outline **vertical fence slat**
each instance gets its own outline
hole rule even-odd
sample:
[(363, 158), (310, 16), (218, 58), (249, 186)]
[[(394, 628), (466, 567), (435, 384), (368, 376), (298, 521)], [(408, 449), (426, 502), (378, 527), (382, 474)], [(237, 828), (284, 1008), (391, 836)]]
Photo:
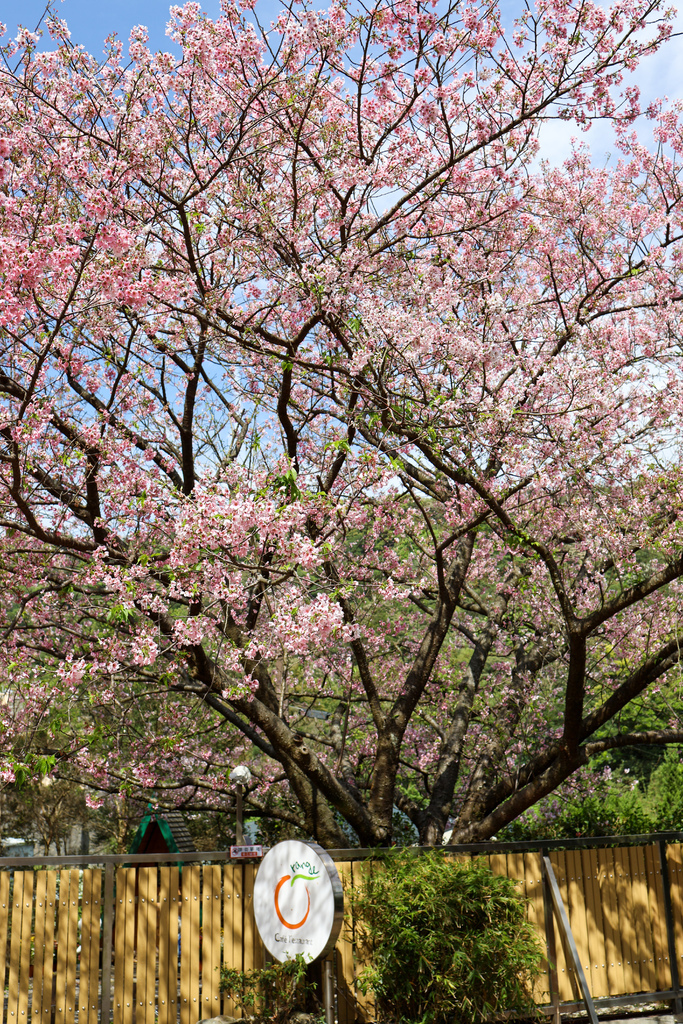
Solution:
[[(578, 984), (578, 980), (575, 976), (571, 960), (567, 957), (561, 932), (558, 923), (553, 919), (558, 969), (558, 987), (561, 1000), (582, 999)], [(551, 855), (550, 859), (555, 873), (558, 885), (565, 907), (569, 907), (568, 886), (569, 867), (567, 862), (566, 851), (557, 851)]]
[(114, 1024), (132, 1024), (134, 1011), (134, 993), (133, 989), (135, 946), (135, 869), (123, 868), (116, 871), (115, 961), (115, 977)]
[[(243, 903), (245, 972), (247, 968), (247, 961), (251, 965), (249, 969), (261, 969), (265, 964), (265, 950), (255, 922), (253, 893), (257, 867), (254, 863), (246, 862), (244, 868), (244, 886)], [(256, 1013), (262, 1012), (263, 1007), (257, 1002), (255, 1009)]]
[(489, 858), (489, 865), (493, 873), (497, 875), (507, 875), (507, 858), (505, 854), (492, 854)]
[[(261, 967), (262, 963), (255, 958), (256, 945), (256, 928), (253, 910), (253, 891), (255, 875), (255, 868), (253, 863), (245, 863), (243, 869), (243, 883), (242, 904), (243, 926), (243, 969), (245, 973)], [(254, 1013), (259, 1014), (262, 1008), (258, 995), (254, 1007)]]
[(181, 875), (180, 918), (180, 944), (179, 948), (180, 964), (180, 995), (179, 999), (180, 1019), (180, 1024), (190, 1024), (190, 1005), (191, 995), (190, 972), (191, 963), (190, 952), (190, 917), (191, 879), (187, 864), (183, 869)]
[(104, 870), (102, 903), (101, 970), (101, 989), (100, 1016), (101, 1024), (110, 1024), (112, 1013), (112, 985), (113, 949), (116, 911), (114, 890), (115, 882), (114, 863), (107, 863)]
[(679, 843), (672, 843), (667, 845), (666, 851), (669, 873), (670, 889), (674, 936), (679, 978), (683, 977), (683, 846)]
[(599, 881), (603, 911), (603, 920), (605, 944), (606, 968), (610, 993), (615, 995), (625, 993), (624, 972), (621, 941), (621, 928), (617, 903), (617, 885), (613, 849), (598, 850)]
[(583, 888), (583, 868), (581, 860), (581, 850), (571, 851), (566, 852), (568, 897), (568, 916), (582, 967), (588, 979), (590, 978), (590, 956), (588, 948), (588, 941), (586, 915)]
[(137, 875), (137, 912), (136, 931), (137, 935), (136, 952), (135, 1018), (136, 1024), (148, 1024), (146, 999), (148, 966), (147, 959), (148, 938), (147, 929), (147, 912), (149, 904), (148, 889), (150, 869), (146, 867), (139, 869)]
[(157, 959), (158, 901), (158, 869), (155, 865), (149, 869), (148, 888), (148, 899), (146, 920), (147, 930), (147, 982), (145, 994), (146, 1020), (148, 1024), (154, 1024), (157, 1018), (156, 1005)]
[(34, 947), (34, 963), (31, 1020), (36, 1024), (42, 1019), (42, 1006), (43, 972), (45, 957), (45, 927), (47, 919), (47, 902), (46, 898), (47, 872), (37, 870), (35, 878), (35, 924)]
[(76, 1017), (76, 984), (77, 962), (78, 932), (79, 894), (80, 870), (70, 870), (69, 875), (68, 923), (68, 941), (66, 963), (66, 995), (65, 1018), (67, 1024), (73, 1024)]
[(337, 944), (337, 978), (338, 1016), (339, 1024), (354, 1024), (356, 1017), (356, 1008), (355, 985), (353, 957), (353, 932), (351, 912), (348, 908), (348, 900), (351, 884), (351, 864), (347, 862), (341, 862), (336, 865), (344, 889), (346, 910), (344, 915), (344, 919)]
[(200, 867), (185, 865), (182, 871), (181, 938), (181, 991), (180, 1024), (194, 1024), (198, 1020), (197, 1013), (199, 1006), (199, 950), (200, 928), (199, 921), (200, 901)]
[[(57, 871), (45, 871), (45, 907), (46, 915), (44, 923), (44, 941), (42, 975), (42, 992), (40, 1020), (46, 1024), (51, 1024), (55, 999), (55, 987), (56, 981), (54, 973), (55, 957), (55, 927), (57, 911)], [(34, 986), (34, 1000), (38, 999)]]
[(25, 1024), (29, 1017), (29, 999), (31, 956), (31, 945), (33, 910), (34, 873), (28, 870), (25, 875), (22, 906), (21, 945), (20, 978), (18, 1015), (19, 1024)]
[[(86, 1019), (78, 1024), (98, 1024), (98, 1011), (100, 1007), (100, 952), (103, 948), (103, 915), (102, 894), (103, 872), (99, 869), (93, 869), (91, 879), (90, 934), (89, 966), (87, 982), (88, 988), (88, 1011)], [(81, 966), (81, 984), (83, 977), (83, 970)], [(104, 1024), (104, 1015), (102, 1019)]]
[(652, 936), (648, 902), (647, 879), (644, 852), (642, 847), (630, 847), (629, 851), (632, 871), (632, 886), (634, 910), (634, 917), (638, 939), (638, 946), (635, 954), (639, 957), (640, 973), (640, 983), (642, 991), (654, 990), (655, 982), (655, 976), (652, 952)]
[[(524, 886), (525, 894), (528, 900), (527, 917), (530, 923), (541, 938), (545, 938), (545, 924), (541, 854), (532, 852), (523, 854), (524, 874)], [(547, 962), (545, 969), (534, 985), (533, 993), (535, 1001), (539, 1004), (547, 1003), (550, 998), (550, 988)]]
[(179, 1005), (178, 978), (180, 945), (179, 947), (181, 898), (180, 891), (180, 871), (177, 866), (170, 869), (170, 891), (169, 950), (168, 977), (172, 1023), (177, 1024)]
[(59, 883), (56, 902), (57, 916), (57, 941), (55, 975), (55, 1024), (63, 1024), (66, 1019), (65, 1013), (66, 991), (66, 970), (68, 931), (68, 907), (70, 888), (68, 871), (63, 870), (59, 872)]
[(90, 996), (91, 939), (93, 923), (92, 913), (93, 887), (93, 869), (84, 869), (82, 875), (81, 931), (81, 945), (78, 1002), (79, 1014), (79, 1024), (88, 1024)]
[(254, 942), (255, 922), (253, 912), (253, 888), (255, 872), (253, 863), (245, 863), (243, 870), (244, 885), (242, 899), (243, 927), (243, 969), (245, 973), (262, 965), (254, 963)]
[(201, 866), (191, 866), (193, 896), (190, 902), (190, 941), (191, 967), (190, 976), (191, 980), (190, 1024), (194, 1024), (199, 1019), (200, 1003), (200, 970), (201, 948)]
[(25, 872), (16, 871), (14, 874), (11, 909), (11, 929), (7, 1016), (8, 1024), (16, 1024), (18, 1017), (20, 956), (21, 948), (21, 924), (24, 878)]
[(135, 975), (137, 948), (137, 897), (136, 870), (131, 868), (126, 871), (126, 879), (124, 901), (126, 908), (123, 954), (123, 996), (125, 1000), (124, 1009), (125, 1013), (124, 1024), (132, 1024), (135, 1016), (135, 1000), (136, 996)]
[(625, 989), (629, 992), (635, 992), (640, 991), (640, 967), (638, 959), (633, 906), (631, 876), (631, 869), (628, 856), (628, 850), (624, 848), (617, 848), (613, 851), (614, 855), (615, 876), (617, 899), (618, 919), (620, 924), (622, 948), (622, 959)]
[(157, 871), (156, 867), (140, 869), (138, 877), (138, 939), (137, 962), (137, 991), (136, 1024), (154, 1024), (155, 1016), (156, 964), (157, 884)]
[[(370, 992), (364, 993), (356, 986), (356, 996), (357, 1016), (360, 1021), (370, 1021), (375, 1019), (376, 1008), (374, 998)], [(352, 861), (352, 882), (353, 888), (362, 887), (365, 879), (372, 870), (378, 868), (369, 861)], [(365, 965), (364, 959), (366, 952), (359, 941), (357, 933), (354, 928), (354, 952), (356, 980), (357, 980)]]
[(203, 903), (204, 913), (202, 943), (202, 1000), (201, 1017), (208, 1018), (220, 1014), (220, 992), (221, 934), (221, 868), (217, 866), (205, 866), (203, 870)]
[(607, 957), (605, 945), (604, 913), (599, 874), (600, 869), (596, 849), (581, 850), (581, 858), (584, 882), (583, 883), (584, 900), (586, 911), (587, 945), (590, 962), (589, 985), (593, 998), (605, 997), (610, 995), (609, 980), (607, 974)]
[(650, 883), (648, 887), (650, 915), (652, 923), (653, 949), (653, 956), (657, 989), (662, 990), (670, 988), (672, 984), (666, 927), (666, 914), (661, 871), (658, 848), (653, 845), (649, 845), (646, 849), (646, 861)]
[(123, 983), (125, 952), (125, 918), (126, 914), (125, 891), (125, 869), (117, 869), (116, 874), (115, 890), (114, 941), (114, 994), (113, 1017), (114, 1024), (123, 1024), (124, 1016)]
[[(553, 923), (555, 934), (555, 943), (558, 965), (558, 981), (560, 1000), (581, 999), (581, 995), (570, 958), (567, 957), (561, 930), (557, 921), (553, 917)], [(550, 855), (551, 861), (563, 902), (568, 911), (569, 905), (568, 884), (569, 868), (567, 860), (566, 851), (558, 851)]]
[(90, 959), (90, 945), (92, 922), (91, 912), (92, 908), (92, 870), (84, 869), (82, 875), (81, 929), (81, 946), (78, 1000), (79, 1018), (79, 1024), (87, 1024), (88, 1016)]
[(671, 865), (668, 854), (666, 843), (660, 839), (658, 843), (666, 920), (667, 939), (672, 987), (676, 994), (673, 1004), (674, 1014), (678, 1016), (683, 1012), (683, 1001), (681, 997), (680, 978), (680, 969), (676, 941), (675, 913), (673, 903), (672, 876)]
[[(158, 1018), (159, 1024), (172, 1024), (171, 1007), (170, 1000), (172, 987), (169, 983), (169, 962), (172, 958), (170, 947), (170, 896), (170, 868), (162, 866), (159, 871), (159, 977), (158, 1000)], [(173, 953), (177, 963), (177, 944)]]
[(6, 984), (8, 933), (8, 928), (10, 917), (10, 873), (3, 870), (0, 874), (0, 984), (2, 988), (3, 997), (0, 1001), (0, 1024), (5, 1024), (5, 1012), (4, 995)]
[(158, 1020), (160, 1024), (176, 1024), (178, 1009), (178, 963), (179, 913), (179, 867), (161, 868), (160, 875), (159, 903), (160, 907)]
[[(241, 971), (243, 963), (242, 954), (242, 864), (226, 864), (223, 870), (224, 902), (223, 915), (224, 937), (223, 962), (226, 967)], [(227, 1015), (241, 1015), (241, 1010), (239, 1004), (239, 1000), (226, 993), (223, 997), (223, 1013)]]

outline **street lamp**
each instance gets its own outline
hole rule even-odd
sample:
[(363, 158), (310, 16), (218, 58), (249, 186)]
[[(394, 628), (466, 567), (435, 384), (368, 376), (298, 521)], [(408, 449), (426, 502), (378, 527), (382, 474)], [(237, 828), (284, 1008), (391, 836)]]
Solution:
[(240, 846), (244, 844), (244, 840), (242, 822), (242, 803), (243, 787), (248, 785), (251, 779), (251, 774), (249, 768), (244, 765), (238, 765), (230, 772), (229, 777), (230, 782), (236, 785), (236, 845)]

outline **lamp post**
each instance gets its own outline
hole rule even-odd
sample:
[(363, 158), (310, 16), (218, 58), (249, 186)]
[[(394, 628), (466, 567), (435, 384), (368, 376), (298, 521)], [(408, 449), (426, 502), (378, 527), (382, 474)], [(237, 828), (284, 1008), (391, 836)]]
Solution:
[(247, 766), (242, 765), (238, 765), (229, 773), (229, 779), (236, 787), (236, 845), (240, 846), (244, 844), (243, 828), (242, 821), (242, 805), (243, 787), (248, 785), (251, 779), (251, 774)]

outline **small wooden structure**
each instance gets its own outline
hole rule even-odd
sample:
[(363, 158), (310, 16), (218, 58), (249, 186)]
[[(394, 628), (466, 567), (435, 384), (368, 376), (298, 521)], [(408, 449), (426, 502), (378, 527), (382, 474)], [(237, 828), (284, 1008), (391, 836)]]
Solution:
[(129, 849), (129, 853), (149, 854), (160, 853), (190, 853), (195, 852), (196, 848), (181, 812), (177, 810), (153, 810), (150, 805), (148, 812), (142, 820)]

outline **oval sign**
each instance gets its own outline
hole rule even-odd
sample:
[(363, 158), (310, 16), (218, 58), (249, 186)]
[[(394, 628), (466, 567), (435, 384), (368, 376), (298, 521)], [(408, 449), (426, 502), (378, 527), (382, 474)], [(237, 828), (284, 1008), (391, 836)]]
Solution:
[(343, 920), (343, 892), (341, 882), (333, 861), (322, 847), (314, 843), (290, 840), (277, 844), (268, 851), (259, 866), (254, 886), (254, 914), (258, 930), (266, 948), (280, 963), (302, 952), (308, 961), (324, 956), (334, 948)]

